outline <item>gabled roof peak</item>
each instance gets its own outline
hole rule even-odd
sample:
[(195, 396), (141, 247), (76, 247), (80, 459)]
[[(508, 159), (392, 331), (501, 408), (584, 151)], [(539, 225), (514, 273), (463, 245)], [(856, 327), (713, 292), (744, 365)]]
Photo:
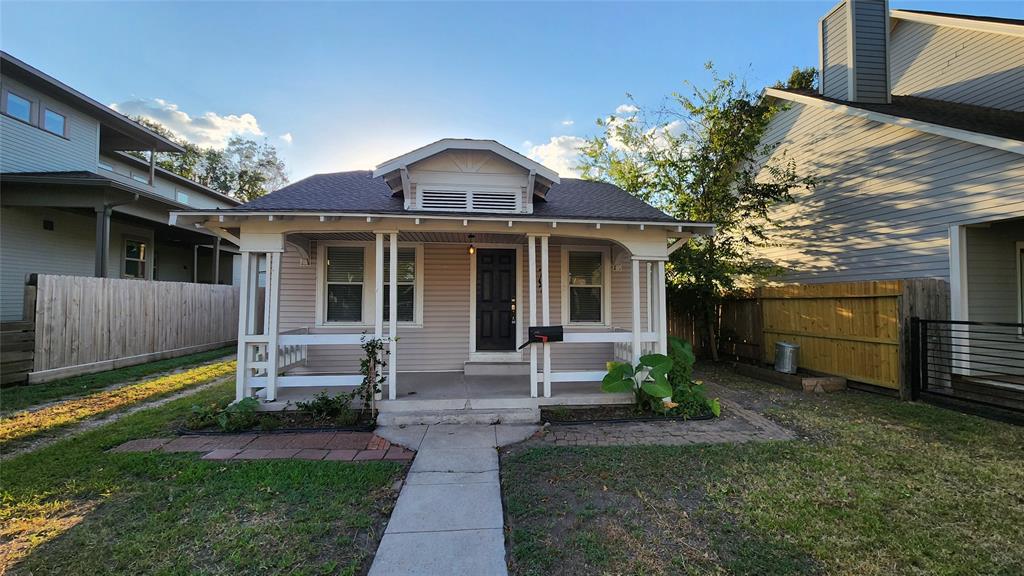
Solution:
[(402, 155), (379, 164), (373, 171), (373, 177), (379, 177), (397, 171), (414, 163), (448, 150), (480, 150), (492, 152), (555, 184), (560, 182), (558, 173), (494, 140), (483, 139), (445, 138), (419, 148)]

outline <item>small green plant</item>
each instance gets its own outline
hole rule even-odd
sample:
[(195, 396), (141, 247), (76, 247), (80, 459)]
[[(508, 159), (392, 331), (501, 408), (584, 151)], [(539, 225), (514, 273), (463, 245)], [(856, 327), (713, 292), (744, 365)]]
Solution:
[(342, 425), (352, 425), (359, 421), (359, 412), (351, 408), (351, 403), (355, 393), (333, 396), (328, 396), (326, 392), (322, 392), (309, 401), (295, 403), (298, 409), (309, 413), (314, 420), (321, 422), (332, 422)]
[(669, 344), (673, 365), (669, 373), (669, 382), (672, 388), (671, 405), (666, 405), (670, 414), (687, 417), (700, 416), (710, 413), (716, 417), (720, 416), (721, 408), (719, 400), (707, 398), (706, 391), (702, 381), (692, 381), (693, 367), (696, 360), (690, 342), (674, 337), (669, 337)]
[(189, 429), (199, 429), (217, 426), (223, 431), (232, 432), (251, 428), (256, 424), (259, 401), (254, 398), (245, 398), (237, 402), (225, 406), (221, 404), (215, 403), (200, 406), (195, 404), (185, 422), (185, 427)]
[(363, 376), (363, 380), (360, 386), (354, 391), (353, 396), (361, 399), (364, 411), (369, 406), (371, 419), (375, 419), (376, 405), (377, 396), (382, 392), (382, 385), (386, 380), (386, 370), (388, 358), (390, 353), (383, 339), (373, 338), (368, 339), (364, 336), (362, 344), (364, 355), (360, 362), (360, 371)]

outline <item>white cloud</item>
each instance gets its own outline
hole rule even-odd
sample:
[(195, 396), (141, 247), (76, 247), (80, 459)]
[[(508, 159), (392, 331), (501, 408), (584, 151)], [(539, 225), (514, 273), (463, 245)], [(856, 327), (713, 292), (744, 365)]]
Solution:
[(290, 145), (291, 144), (293, 143), (293, 135), (289, 132), (287, 132), (281, 135), (280, 134), (280, 139)]
[(570, 126), (574, 125), (574, 120), (568, 119), (567, 120), (563, 120), (561, 123), (561, 125), (566, 126)]
[(559, 176), (572, 177), (578, 177), (580, 173), (578, 167), (580, 163), (580, 149), (585, 145), (586, 140), (577, 136), (564, 135), (551, 137), (547, 143), (530, 146), (527, 150), (526, 156), (558, 172)]
[(255, 117), (251, 113), (222, 115), (212, 112), (207, 112), (198, 116), (192, 116), (182, 110), (175, 104), (159, 98), (147, 99), (138, 98), (111, 104), (112, 108), (123, 114), (131, 116), (140, 116), (160, 123), (176, 135), (200, 146), (219, 148), (223, 148), (232, 136), (243, 135), (261, 136), (264, 134)]
[(637, 113), (640, 109), (636, 106), (632, 104), (621, 104), (615, 109), (615, 113), (621, 115), (633, 115)]

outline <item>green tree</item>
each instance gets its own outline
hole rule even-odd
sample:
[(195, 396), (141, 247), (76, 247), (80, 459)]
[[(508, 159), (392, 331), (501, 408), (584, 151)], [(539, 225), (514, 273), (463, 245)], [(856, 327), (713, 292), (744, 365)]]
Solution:
[[(185, 153), (157, 153), (156, 162), (159, 167), (195, 181), (203, 185), (243, 201), (250, 201), (288, 184), (286, 164), (280, 159), (274, 146), (265, 141), (260, 143), (250, 139), (232, 137), (225, 148), (201, 147), (177, 136), (162, 124), (144, 117), (133, 117), (135, 121), (166, 138), (175, 142), (185, 149)], [(136, 156), (148, 161), (148, 154), (140, 152), (131, 152)]]
[(815, 90), (817, 89), (817, 70), (813, 67), (802, 68), (794, 66), (792, 71), (786, 82), (779, 81), (773, 86), (777, 88)]
[(813, 186), (813, 178), (799, 175), (793, 162), (784, 158), (771, 160), (772, 150), (759, 142), (778, 106), (757, 96), (733, 75), (721, 77), (709, 63), (710, 89), (687, 83), (689, 94), (673, 93), (658, 110), (650, 112), (634, 106), (635, 112), (598, 120), (601, 134), (590, 139), (581, 151), (583, 178), (610, 181), (677, 218), (715, 224), (716, 235), (695, 237), (674, 253), (667, 269), (674, 302), (703, 319), (713, 357), (717, 360), (716, 317), (721, 298), (737, 288), (739, 279), (765, 277), (776, 270), (757, 256), (757, 249), (769, 242), (764, 229), (770, 224), (769, 213), (774, 206), (789, 200), (793, 189)]

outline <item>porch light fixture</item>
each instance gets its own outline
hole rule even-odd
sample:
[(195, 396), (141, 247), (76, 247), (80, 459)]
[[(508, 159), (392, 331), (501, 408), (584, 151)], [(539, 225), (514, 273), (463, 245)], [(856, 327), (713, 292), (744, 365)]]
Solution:
[(468, 250), (468, 254), (471, 255), (475, 254), (476, 250), (474, 245), (475, 235), (470, 233), (468, 236), (469, 243)]

